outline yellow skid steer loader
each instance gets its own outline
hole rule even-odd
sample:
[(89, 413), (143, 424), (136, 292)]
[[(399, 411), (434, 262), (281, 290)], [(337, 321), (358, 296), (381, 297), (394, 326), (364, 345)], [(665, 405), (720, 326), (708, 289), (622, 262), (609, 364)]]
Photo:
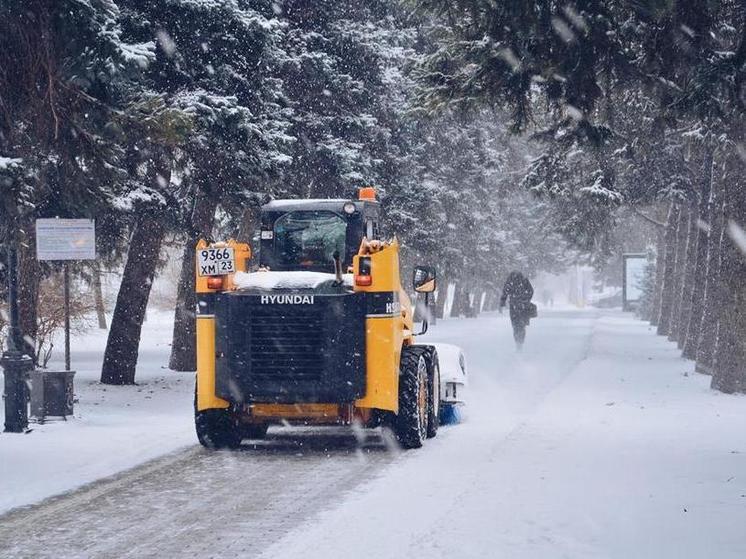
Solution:
[[(247, 273), (251, 253), (246, 243), (199, 241), (196, 250), (197, 334), (197, 376), (195, 400), (195, 422), (198, 440), (208, 448), (237, 447), (244, 438), (263, 438), (270, 424), (343, 425), (359, 422), (367, 427), (390, 426), (403, 448), (416, 448), (439, 430), (440, 378), (437, 352), (433, 346), (415, 343), (413, 305), (401, 284), (398, 241), (380, 239), (380, 206), (373, 188), (362, 188), (357, 199), (305, 200), (276, 200), (262, 207), (258, 260)], [(413, 289), (427, 298), (436, 288), (436, 273), (431, 267), (414, 268)], [(420, 334), (428, 328), (424, 317)]]

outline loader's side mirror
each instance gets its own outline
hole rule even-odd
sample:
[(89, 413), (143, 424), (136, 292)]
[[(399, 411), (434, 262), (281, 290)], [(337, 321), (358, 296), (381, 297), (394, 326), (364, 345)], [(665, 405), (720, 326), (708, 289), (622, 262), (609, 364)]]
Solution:
[(422, 314), (422, 330), (415, 335), (422, 335), (427, 332), (429, 324), (428, 316), (430, 303), (430, 294), (434, 292), (436, 288), (436, 273), (434, 268), (427, 266), (418, 266), (414, 268), (413, 283), (414, 290), (418, 293), (424, 293), (424, 302), (422, 302), (424, 312)]
[(436, 272), (434, 268), (426, 266), (418, 266), (414, 268), (413, 281), (414, 290), (419, 293), (431, 293), (435, 291), (436, 287)]

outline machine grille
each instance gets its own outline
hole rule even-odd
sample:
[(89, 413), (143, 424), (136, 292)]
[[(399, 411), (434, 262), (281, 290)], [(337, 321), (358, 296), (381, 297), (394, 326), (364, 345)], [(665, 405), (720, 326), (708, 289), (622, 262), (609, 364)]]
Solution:
[(252, 374), (256, 380), (285, 381), (320, 381), (324, 368), (325, 328), (322, 308), (314, 305), (293, 306), (285, 305), (259, 305), (252, 309), (250, 320), (250, 338), (252, 346), (250, 356)]
[(365, 374), (366, 297), (364, 293), (313, 293), (296, 303), (297, 292), (289, 292), (294, 298), (279, 297), (276, 303), (263, 294), (237, 291), (218, 296), (215, 306), (216, 326), (216, 395), (231, 402), (319, 403), (350, 402), (365, 396)]

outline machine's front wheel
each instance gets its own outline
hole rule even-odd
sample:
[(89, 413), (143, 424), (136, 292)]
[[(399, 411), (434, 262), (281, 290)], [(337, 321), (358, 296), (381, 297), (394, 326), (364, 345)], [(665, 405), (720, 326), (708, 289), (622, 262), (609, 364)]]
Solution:
[(418, 349), (406, 347), (402, 350), (400, 367), (399, 390), (399, 410), (395, 423), (395, 431), (397, 439), (403, 448), (420, 448), (427, 437), (428, 417), (428, 401), (429, 397), (428, 382), (428, 367), (424, 353)]
[(233, 413), (227, 409), (211, 409), (198, 411), (196, 405), (196, 387), (195, 389), (195, 429), (199, 441), (204, 447), (215, 450), (225, 448), (237, 448), (243, 438), (241, 432), (240, 427)]

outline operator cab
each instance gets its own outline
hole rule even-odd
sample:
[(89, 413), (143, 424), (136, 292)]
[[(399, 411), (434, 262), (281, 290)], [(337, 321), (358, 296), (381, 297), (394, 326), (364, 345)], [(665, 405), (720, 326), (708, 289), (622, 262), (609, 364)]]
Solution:
[(353, 265), (353, 257), (358, 252), (363, 236), (373, 240), (379, 237), (380, 205), (375, 199), (375, 194), (369, 194), (363, 189), (359, 200), (342, 199), (274, 200), (261, 208), (261, 221), (259, 261), (260, 265), (273, 271), (306, 271), (335, 273), (335, 252), (341, 257), (342, 271)]

